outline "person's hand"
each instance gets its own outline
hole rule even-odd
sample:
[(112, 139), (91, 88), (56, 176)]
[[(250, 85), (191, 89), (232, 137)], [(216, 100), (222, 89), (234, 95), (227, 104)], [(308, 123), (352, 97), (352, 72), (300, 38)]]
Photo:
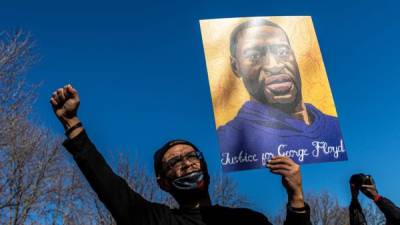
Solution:
[(69, 84), (63, 87), (58, 89), (52, 93), (50, 100), (53, 110), (56, 116), (60, 121), (66, 130), (67, 130), (79, 122), (79, 120), (77, 116), (77, 112), (80, 102), (79, 96), (77, 91)]
[(373, 200), (379, 195), (375, 184), (370, 184), (372, 185), (362, 185), (361, 188), (361, 192), (363, 193), (369, 198)]
[(301, 175), (300, 166), (291, 159), (287, 157), (281, 156), (277, 156), (268, 162), (267, 166), (273, 174), (277, 174), (282, 176), (282, 183), (286, 190), (288, 195), (288, 199), (291, 207), (298, 208), (306, 207), (305, 206), (302, 188), (302, 179)]

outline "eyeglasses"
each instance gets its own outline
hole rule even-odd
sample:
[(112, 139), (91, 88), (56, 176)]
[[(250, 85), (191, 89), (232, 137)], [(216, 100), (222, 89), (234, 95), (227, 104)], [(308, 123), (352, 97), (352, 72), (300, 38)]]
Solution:
[(176, 156), (163, 163), (163, 166), (164, 170), (171, 169), (177, 169), (181, 168), (184, 164), (185, 161), (188, 161), (192, 163), (199, 162), (203, 157), (202, 153), (198, 151), (192, 151), (182, 155)]

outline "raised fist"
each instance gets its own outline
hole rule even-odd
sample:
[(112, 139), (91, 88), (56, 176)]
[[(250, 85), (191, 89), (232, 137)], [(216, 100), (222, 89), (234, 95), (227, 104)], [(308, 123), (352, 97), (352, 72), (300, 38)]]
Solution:
[(61, 88), (57, 89), (51, 96), (50, 102), (53, 108), (54, 113), (64, 126), (66, 128), (71, 126), (73, 121), (77, 120), (77, 112), (80, 102), (79, 96), (77, 91), (69, 84)]

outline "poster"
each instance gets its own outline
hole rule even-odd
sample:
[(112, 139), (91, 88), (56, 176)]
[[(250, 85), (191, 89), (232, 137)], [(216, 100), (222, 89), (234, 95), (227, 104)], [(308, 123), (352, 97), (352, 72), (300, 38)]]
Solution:
[(332, 94), (311, 17), (307, 16), (280, 16), (278, 17), (256, 17), (201, 20), (200, 25), (212, 100), (216, 129), (220, 150), (222, 167), (225, 172), (250, 169), (263, 168), (272, 157), (281, 155), (290, 157), (298, 164), (340, 161), (347, 160), (347, 154)]

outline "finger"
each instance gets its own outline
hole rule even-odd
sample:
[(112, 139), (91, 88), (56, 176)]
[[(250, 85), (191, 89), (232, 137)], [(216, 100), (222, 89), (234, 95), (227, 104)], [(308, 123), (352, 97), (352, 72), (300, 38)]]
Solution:
[(290, 166), (285, 164), (281, 164), (269, 165), (268, 163), (267, 167), (271, 170), (283, 169), (284, 170), (290, 170), (293, 168)]
[(269, 161), (269, 164), (281, 164), (294, 165), (294, 162), (288, 158), (286, 157), (276, 157)]
[(291, 165), (299, 165), (293, 161), (292, 158), (285, 156), (281, 156), (284, 161)]
[(63, 88), (63, 92), (66, 99), (68, 99), (71, 95), (68, 91), (68, 85), (65, 85)]
[(53, 98), (58, 104), (57, 100), (58, 100), (57, 92), (55, 90), (52, 94), (51, 98)]
[(57, 90), (54, 92), (53, 91), (52, 98), (56, 101), (57, 105), (63, 104), (62, 103), (62, 102), (58, 93)]
[(287, 170), (282, 169), (278, 169), (277, 170), (273, 170), (269, 171), (272, 172), (274, 174), (280, 175), (286, 177), (290, 175), (290, 172)]
[(78, 94), (77, 90), (72, 87), (72, 85), (68, 84), (66, 89), (69, 95), (70, 93), (71, 97), (78, 97)]
[(59, 104), (60, 103), (65, 101), (65, 96), (63, 92), (63, 90), (64, 89), (61, 88), (57, 89), (57, 95)]
[(273, 157), (271, 158), (273, 159), (282, 159), (287, 157), (285, 156), (278, 155)]
[(67, 99), (66, 93), (64, 89), (65, 88), (61, 88), (61, 97), (62, 101), (66, 101)]
[(281, 157), (277, 158), (279, 157), (275, 157), (271, 159), (268, 163), (270, 164), (274, 164), (283, 163), (285, 160), (286, 159)]
[(50, 102), (53, 107), (57, 107), (58, 104), (56, 100), (52, 97), (51, 99), (50, 97)]
[(376, 188), (372, 185), (362, 185), (360, 186), (364, 189), (373, 189)]

